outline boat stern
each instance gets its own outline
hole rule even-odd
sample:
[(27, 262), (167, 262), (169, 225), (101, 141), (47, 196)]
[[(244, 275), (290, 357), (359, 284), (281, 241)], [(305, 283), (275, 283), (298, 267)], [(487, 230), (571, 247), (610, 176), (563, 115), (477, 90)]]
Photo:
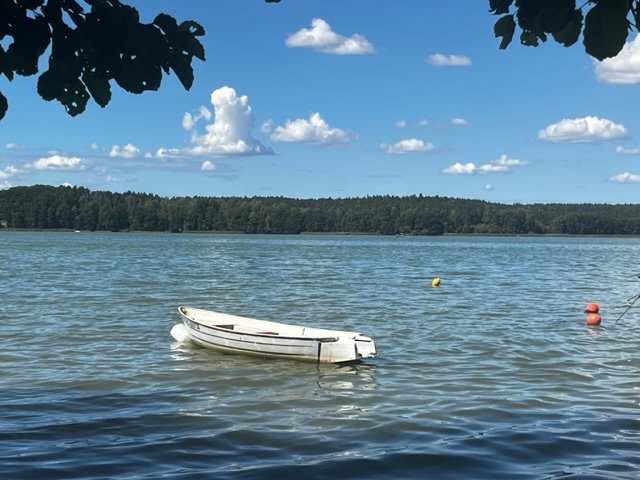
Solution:
[(375, 341), (371, 338), (367, 336), (359, 335), (355, 337), (355, 347), (357, 359), (362, 359), (371, 358), (377, 356), (377, 349)]

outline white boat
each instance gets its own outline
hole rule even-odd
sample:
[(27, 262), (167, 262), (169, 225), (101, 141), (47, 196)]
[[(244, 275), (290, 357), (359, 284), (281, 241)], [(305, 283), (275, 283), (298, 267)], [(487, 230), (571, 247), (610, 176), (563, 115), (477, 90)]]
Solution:
[[(178, 309), (189, 339), (200, 346), (227, 352), (310, 361), (321, 363), (334, 363), (349, 362), (373, 357), (377, 355), (376, 345), (373, 339), (356, 332), (305, 327), (245, 317), (185, 306), (180, 306)], [(171, 332), (175, 339), (180, 341), (179, 335)]]

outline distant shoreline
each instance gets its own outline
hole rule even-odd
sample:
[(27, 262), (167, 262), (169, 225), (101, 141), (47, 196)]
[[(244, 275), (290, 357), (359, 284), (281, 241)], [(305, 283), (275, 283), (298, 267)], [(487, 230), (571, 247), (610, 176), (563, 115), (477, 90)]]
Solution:
[(87, 230), (59, 229), (13, 228), (6, 228), (0, 227), (0, 232), (26, 232), (41, 233), (45, 232), (60, 233), (80, 233), (85, 234), (89, 233), (112, 234), (148, 234), (153, 235), (162, 234), (181, 235), (179, 234), (194, 235), (240, 235), (253, 236), (257, 235), (274, 236), (368, 236), (374, 236), (404, 238), (427, 238), (450, 237), (492, 237), (561, 238), (640, 238), (640, 234), (568, 234), (550, 233), (546, 234), (532, 233), (521, 234), (507, 233), (446, 233), (439, 235), (403, 234), (404, 235), (361, 232), (311, 232), (289, 233), (272, 233), (256, 232), (191, 230), (180, 232), (136, 230), (122, 230), (118, 231), (102, 230)]

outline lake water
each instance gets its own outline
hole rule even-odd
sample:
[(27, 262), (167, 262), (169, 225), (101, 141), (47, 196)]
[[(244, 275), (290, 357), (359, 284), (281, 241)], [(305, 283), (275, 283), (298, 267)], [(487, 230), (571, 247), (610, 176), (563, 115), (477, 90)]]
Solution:
[[(640, 238), (276, 236), (120, 233), (0, 232), (0, 479), (280, 479), (284, 478), (399, 479), (635, 479), (640, 477), (640, 312), (634, 307), (616, 323), (625, 308), (625, 300), (639, 292)], [(358, 330), (377, 339), (380, 357), (356, 365), (320, 365), (222, 354), (174, 341), (169, 334), (181, 304), (300, 324)], [(592, 301), (601, 303), (603, 322), (599, 328), (585, 326), (583, 308)], [(430, 287), (435, 275), (443, 279), (440, 288)]]

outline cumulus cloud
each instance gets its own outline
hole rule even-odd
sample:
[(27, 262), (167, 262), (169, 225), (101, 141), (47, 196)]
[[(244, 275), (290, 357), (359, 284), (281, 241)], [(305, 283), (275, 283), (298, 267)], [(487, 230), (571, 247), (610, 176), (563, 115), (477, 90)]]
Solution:
[(400, 120), (396, 122), (396, 127), (399, 128), (405, 128), (407, 126), (407, 122), (404, 120)]
[[(238, 96), (235, 90), (227, 85), (212, 92), (211, 101), (215, 112), (208, 117), (214, 120), (205, 126), (205, 132), (202, 136), (194, 129), (195, 125), (194, 117), (188, 117), (187, 122), (183, 117), (183, 126), (189, 127), (192, 131), (191, 141), (192, 147), (185, 149), (187, 153), (195, 155), (209, 155), (232, 156), (273, 154), (272, 150), (264, 146), (251, 136), (254, 123), (254, 118), (252, 109), (248, 102), (248, 96)], [(206, 120), (206, 114), (202, 108), (199, 115)]]
[(207, 160), (202, 163), (201, 168), (202, 171), (212, 171), (216, 169), (216, 165), (212, 162), (209, 160)]
[(480, 165), (471, 162), (464, 164), (458, 162), (443, 170), (443, 173), (461, 175), (487, 174), (494, 173), (507, 173), (511, 171), (512, 167), (515, 167), (528, 165), (529, 162), (517, 159), (513, 159), (503, 154), (496, 160)]
[(364, 36), (357, 34), (347, 37), (333, 32), (330, 25), (324, 20), (319, 18), (314, 18), (311, 23), (311, 29), (303, 28), (287, 37), (285, 44), (290, 47), (308, 47), (324, 53), (343, 55), (352, 55), (369, 54), (376, 52), (373, 46)]
[(538, 139), (553, 142), (582, 143), (591, 143), (616, 139), (627, 136), (627, 130), (622, 124), (616, 124), (610, 120), (593, 116), (588, 116), (583, 118), (565, 119), (550, 125), (538, 132)]
[(640, 174), (634, 174), (629, 172), (625, 172), (609, 177), (609, 181), (620, 183), (640, 183)]
[(182, 125), (185, 130), (191, 130), (196, 124), (199, 120), (204, 119), (208, 121), (212, 118), (212, 113), (204, 106), (200, 106), (198, 113), (194, 115), (186, 111), (183, 116)]
[(484, 190), (488, 191), (492, 191), (496, 188), (491, 184), (486, 184), (483, 188)]
[(445, 55), (438, 53), (430, 55), (427, 59), (427, 62), (432, 65), (437, 67), (448, 66), (468, 66), (472, 63), (470, 58), (466, 56), (462, 55)]
[(458, 162), (444, 169), (443, 173), (458, 175), (469, 175), (477, 173), (477, 168), (475, 164), (471, 162), (464, 164)]
[(640, 148), (626, 148), (621, 146), (617, 146), (615, 150), (617, 154), (626, 154), (633, 155), (640, 154)]
[(41, 158), (31, 164), (32, 167), (37, 170), (84, 170), (85, 166), (79, 157), (71, 157), (55, 154), (48, 157)]
[(416, 153), (422, 153), (431, 151), (435, 148), (433, 144), (428, 142), (426, 143), (422, 140), (414, 138), (410, 138), (401, 140), (393, 144), (381, 144), (380, 148), (383, 152), (393, 154)]
[(605, 83), (620, 84), (636, 84), (640, 83), (640, 35), (637, 35), (633, 41), (625, 43), (622, 49), (616, 57), (608, 58), (600, 62), (594, 60), (596, 77), (600, 81)]
[(120, 158), (132, 158), (136, 157), (140, 154), (140, 150), (134, 145), (129, 143), (123, 146), (113, 145), (109, 153), (109, 156), (115, 158), (115, 157)]
[(345, 145), (352, 139), (352, 135), (345, 131), (338, 128), (334, 128), (330, 127), (318, 112), (310, 114), (309, 119), (305, 119), (287, 120), (284, 126), (277, 126), (274, 130), (270, 137), (273, 141), (282, 142), (294, 142), (307, 143), (319, 145)]

